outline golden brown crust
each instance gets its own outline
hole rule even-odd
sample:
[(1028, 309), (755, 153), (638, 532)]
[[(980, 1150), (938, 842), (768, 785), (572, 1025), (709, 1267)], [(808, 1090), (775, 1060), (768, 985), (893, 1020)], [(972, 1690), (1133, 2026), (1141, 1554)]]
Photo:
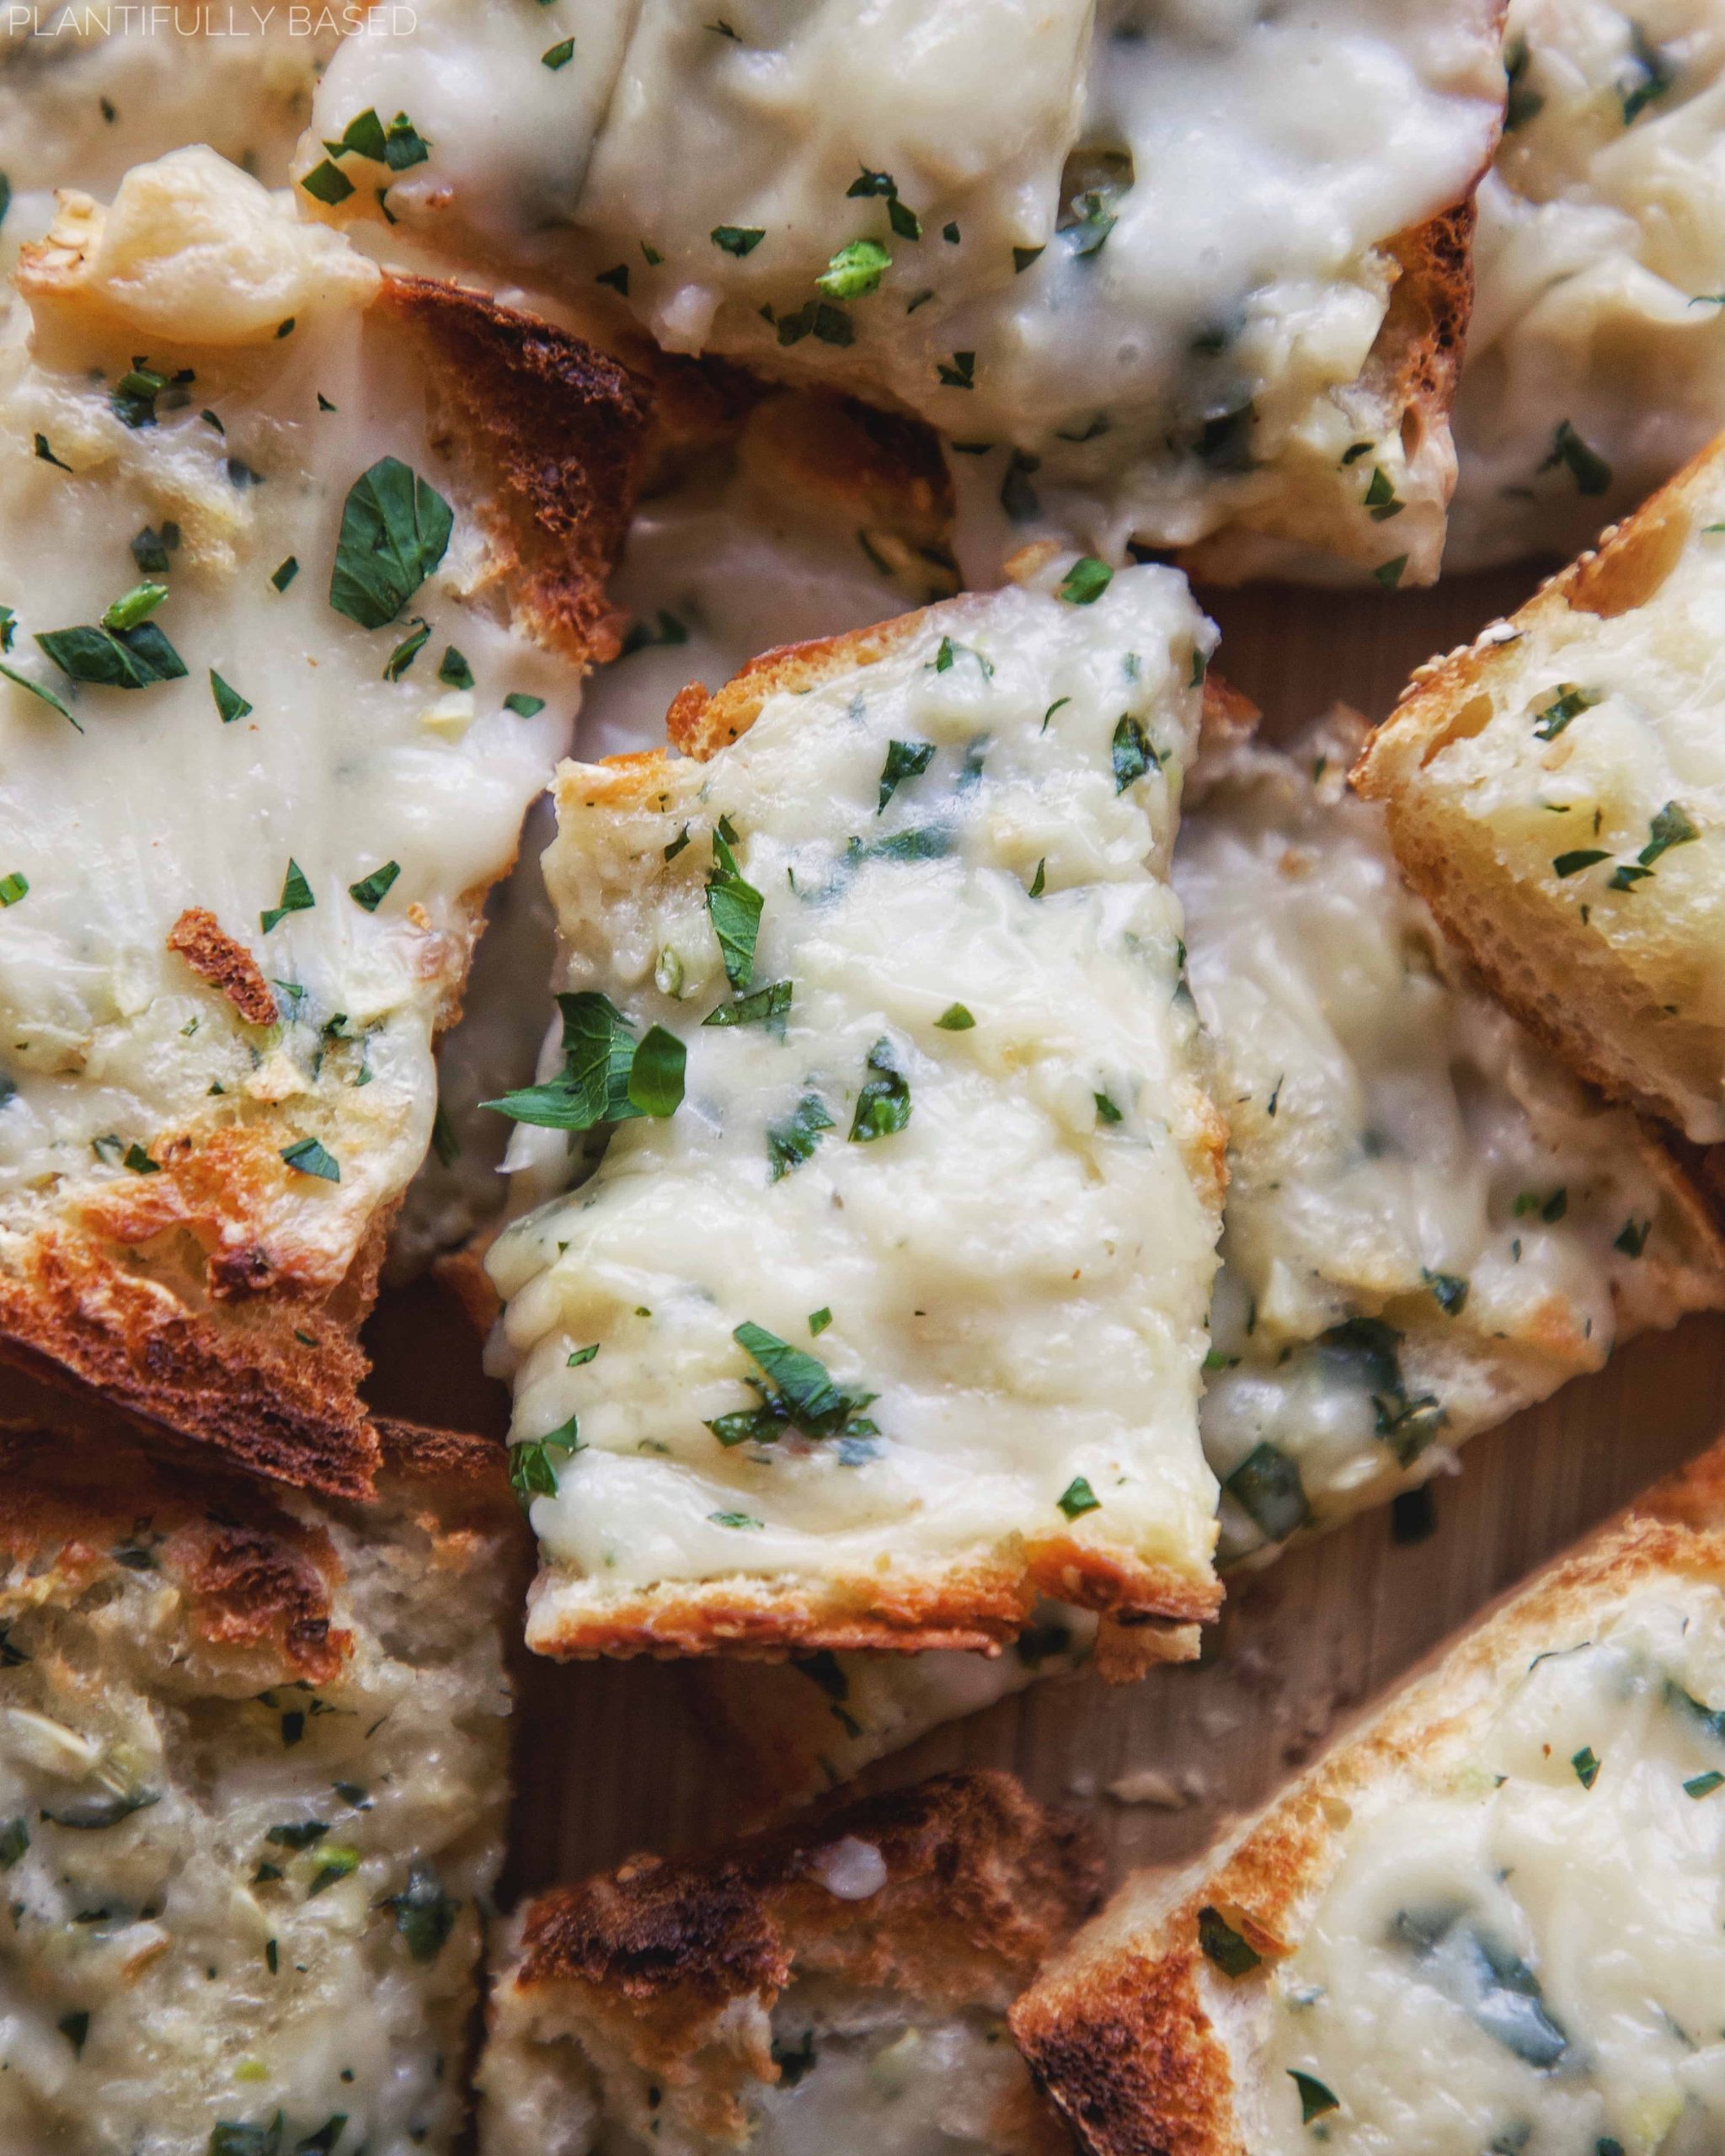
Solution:
[(384, 280), (377, 307), (403, 323), (423, 351), (433, 387), (433, 445), (478, 467), (476, 492), (496, 574), (521, 624), (539, 640), (581, 665), (615, 657), (620, 646), (620, 619), (605, 599), (605, 584), (622, 551), (646, 451), (649, 398), (646, 382), (583, 340), (541, 321), (501, 307), (483, 294), (422, 278), (390, 275)]
[[(1096, 1903), (1100, 1866), (1078, 1822), (1033, 1804), (1010, 1775), (985, 1773), (943, 1776), (916, 1787), (821, 1811), (704, 1859), (630, 1860), (613, 1874), (544, 1895), (524, 1913), (520, 1957), (493, 2009), (498, 2019), (550, 2012), (606, 2055), (664, 2085), (676, 2110), (721, 2138), (740, 2138), (745, 2121), (740, 2098), (750, 2085), (780, 2078), (757, 2021), (745, 2027), (734, 2018), (740, 2008), (769, 2011), (792, 1978), (817, 1978), (902, 1996), (908, 2014), (1007, 2007), (1048, 1953)], [(844, 1894), (828, 1884), (834, 1851), (848, 1843), (879, 1883)], [(1041, 2139), (1027, 2121), (1026, 2142)]]
[(1362, 385), (1398, 414), (1404, 449), (1412, 459), (1427, 432), (1446, 424), (1457, 387), (1474, 295), (1471, 248), (1477, 220), (1471, 194), (1466, 200), (1391, 241), (1389, 249), (1400, 271), (1386, 318), (1362, 376)]
[(257, 1027), (272, 1025), (279, 1016), (275, 999), (249, 948), (222, 931), (214, 914), (204, 908), (187, 908), (179, 916), (167, 938), (167, 948), (184, 957), (193, 972), (226, 996), (243, 1019)]
[(1419, 669), (1392, 712), (1365, 744), (1351, 776), (1360, 794), (1385, 803), (1391, 840), (1404, 874), (1501, 1001), (1530, 1032), (1601, 1090), (1682, 1126), (1696, 1099), (1716, 1101), (1725, 1032), (1703, 1017), (1674, 1015), (1567, 911), (1538, 903), (1496, 859), (1487, 834), (1468, 815), (1440, 799), (1423, 776), (1426, 767), (1449, 744), (1481, 731), (1494, 716), (1491, 686), (1500, 652), (1577, 612), (1610, 618), (1643, 605), (1656, 593), (1691, 535), (1704, 494), (1715, 488), (1725, 454), (1722, 436), (1599, 543), (1547, 582), (1509, 622), (1492, 624), (1475, 642)]
[(1661, 1576), (1725, 1583), (1725, 1444), (1721, 1444), (1485, 1614), (1231, 1842), (1218, 1859), (1163, 1890), (1131, 1883), (1012, 2011), (1013, 2031), (1032, 2067), (1095, 2156), (1244, 2156), (1229, 2047), (1204, 1999), (1212, 1983), (1244, 1999), (1256, 1981), (1213, 1977), (1198, 1942), (1199, 1911), (1212, 1906), (1268, 1961), (1289, 1951), (1333, 1866), (1344, 1824), (1363, 1790), (1415, 1777), (1427, 1763), (1466, 1751), (1534, 1652), (1589, 1627), (1604, 1604)]

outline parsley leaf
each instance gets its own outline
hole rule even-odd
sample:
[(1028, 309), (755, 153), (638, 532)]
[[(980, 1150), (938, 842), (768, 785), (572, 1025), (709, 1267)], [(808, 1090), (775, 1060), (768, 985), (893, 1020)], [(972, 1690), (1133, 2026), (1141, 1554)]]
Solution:
[(765, 237), (764, 229), (720, 225), (712, 229), (709, 236), (713, 243), (735, 258), (746, 257)]
[(867, 1143), (905, 1129), (912, 1111), (910, 1084), (899, 1065), (890, 1040), (884, 1036), (869, 1049), (866, 1064), (873, 1075), (866, 1080), (859, 1093), (849, 1138), (851, 1142)]
[(11, 666), (0, 662), (0, 675), (53, 709), (81, 733), (83, 729), (80, 723), (58, 695), (51, 688), (31, 680)]
[(706, 881), (706, 907), (719, 946), (726, 976), (734, 990), (740, 991), (750, 986), (764, 900), (761, 894), (740, 875), (730, 844), (721, 831), (715, 831), (713, 841), (714, 865)]
[(447, 1896), (434, 1868), (417, 1857), (410, 1862), (407, 1886), (399, 1894), (388, 1897), (385, 1904), (393, 1911), (398, 1931), (414, 1962), (422, 1966), (435, 1961), (451, 1936), (462, 1903)]
[(836, 1127), (832, 1118), (818, 1096), (806, 1092), (789, 1116), (768, 1125), (766, 1133), (770, 1181), (776, 1182), (811, 1157), (822, 1134)]
[(1535, 714), (1534, 732), (1537, 739), (1548, 741), (1556, 738), (1581, 713), (1596, 705), (1600, 700), (1597, 693), (1567, 682), (1559, 684), (1553, 697)]
[(676, 1038), (655, 1025), (638, 1045), (630, 1023), (602, 992), (584, 991), (558, 995), (563, 1017), (563, 1071), (552, 1080), (480, 1104), (521, 1123), (578, 1132), (643, 1116), (669, 1117), (683, 1099), (685, 1049)]
[(229, 684), (215, 670), (210, 669), (209, 678), (212, 696), (221, 720), (224, 724), (234, 722), (251, 713), (254, 708), (253, 705)]
[(329, 593), (332, 608), (369, 629), (393, 622), (413, 594), (442, 560), (453, 530), (453, 513), (447, 500), (400, 460), (388, 456), (377, 462), (353, 483), (345, 499)]
[(1112, 738), (1111, 757), (1116, 793), (1120, 793), (1152, 769), (1159, 768), (1159, 760), (1140, 720), (1128, 713), (1119, 720)]
[(1586, 443), (1567, 419), (1560, 423), (1555, 433), (1551, 451), (1537, 468), (1541, 472), (1562, 466), (1568, 471), (1574, 480), (1578, 493), (1585, 498), (1602, 496), (1610, 486), (1613, 476), (1611, 467)]
[(383, 670), (382, 679), (393, 682), (399, 680), (410, 667), (430, 638), (430, 632), (429, 625), (423, 618), (415, 616), (408, 634), (392, 652)]
[(142, 620), (135, 627), (117, 630), (88, 625), (38, 634), (34, 640), (54, 664), (71, 680), (133, 691), (186, 675), (188, 670), (172, 644), (156, 624)]
[(286, 1164), (300, 1173), (333, 1182), (341, 1181), (339, 1162), (315, 1137), (301, 1138), (280, 1150), (280, 1157)]
[[(937, 746), (933, 743), (893, 739), (889, 741), (879, 782), (877, 814), (884, 810), (900, 785), (927, 771), (934, 756)], [(948, 648), (949, 640), (943, 639), (943, 653)]]
[(1063, 579), (1056, 594), (1060, 599), (1071, 605), (1089, 605), (1097, 600), (1108, 588), (1113, 579), (1114, 571), (1097, 558), (1086, 556), (1075, 562)]
[(349, 895), (367, 913), (375, 913), (382, 900), (401, 873), (400, 865), (392, 859), (349, 886)]
[(814, 280), (818, 290), (834, 302), (847, 302), (868, 296), (876, 291), (893, 258), (885, 246), (877, 240), (865, 237), (848, 243), (831, 256), (826, 270)]
[(273, 931), (282, 918), (291, 913), (311, 910), (315, 906), (315, 898), (303, 873), (296, 862), (290, 857), (280, 899), (277, 906), (265, 910), (260, 915), (262, 931), (266, 935)]
[(820, 1358), (790, 1344), (750, 1321), (734, 1327), (733, 1337), (761, 1371), (765, 1381), (748, 1380), (762, 1398), (761, 1407), (710, 1420), (707, 1424), (726, 1446), (748, 1441), (772, 1443), (788, 1428), (816, 1441), (837, 1436), (877, 1436), (879, 1428), (861, 1412), (878, 1396), (837, 1384)]

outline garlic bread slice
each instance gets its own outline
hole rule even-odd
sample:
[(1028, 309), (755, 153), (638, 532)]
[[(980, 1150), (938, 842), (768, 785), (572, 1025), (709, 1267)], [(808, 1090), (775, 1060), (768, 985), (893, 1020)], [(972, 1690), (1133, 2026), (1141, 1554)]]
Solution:
[(682, 752), (564, 768), (547, 874), (563, 937), (561, 1067), (502, 1104), (535, 1134), (515, 1156), (570, 1190), (514, 1223), (492, 1246), (489, 1272), (505, 1303), (497, 1364), (514, 1375), (515, 1470), (542, 1544), (529, 1644), (553, 1654), (991, 1644), (1018, 1631), (1044, 1592), (1137, 1616), (1178, 1650), (1215, 1605), (1213, 1489), (1198, 1445), (1195, 1402), (1220, 1201), (1220, 1127), (1195, 1081), (1195, 1021), (1180, 983), (1179, 914), (1165, 871), (1212, 634), (1174, 572), (1049, 563), (1039, 586), (959, 600), (830, 642), (769, 653), (713, 697), (692, 690), (672, 707), (671, 736)]
[(904, 2156), (1055, 2156), (1065, 2138), (1006, 2034), (1005, 2009), (1095, 1901), (1098, 1872), (1076, 1821), (1031, 1803), (1009, 1775), (995, 1773), (945, 1775), (701, 1857), (633, 1860), (615, 1873), (541, 1895), (514, 1922), (494, 1984), (481, 2073), (483, 2156), (575, 2156), (652, 2148), (676, 2156), (741, 2148), (777, 2156), (814, 2156), (835, 2146), (895, 2150)]
[(428, 1146), (435, 1102), (431, 1038), (455, 1013), (486, 887), (512, 862), (521, 818), (567, 741), (585, 662), (616, 648), (602, 578), (620, 543), (644, 419), (639, 385), (577, 340), (450, 285), (390, 276), (205, 149), (130, 173), (109, 209), (68, 194), (50, 238), (25, 252), (0, 366), (0, 1351), (103, 1390), (131, 1412), (282, 1479), (353, 1495), (368, 1486), (376, 1443), (355, 1389), (363, 1365), (356, 1344), (391, 1212)]
[(1473, 1626), (1426, 1676), (1408, 1685), (1212, 1856), (1172, 1880), (1131, 1881), (1014, 2010), (1017, 2041), (1089, 2152), (1272, 2156), (1322, 2143), (1343, 2156), (1390, 2151), (1713, 2148), (1725, 2128), (1717, 2009), (1725, 1970), (1725, 1454), (1717, 1449)]

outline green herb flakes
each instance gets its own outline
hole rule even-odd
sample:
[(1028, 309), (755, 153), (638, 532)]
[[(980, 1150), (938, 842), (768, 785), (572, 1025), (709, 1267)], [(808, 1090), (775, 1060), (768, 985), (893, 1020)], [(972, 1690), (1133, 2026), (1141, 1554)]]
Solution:
[(939, 1029), (949, 1032), (960, 1032), (973, 1029), (977, 1022), (968, 1007), (959, 1002), (953, 1002), (934, 1022)]
[(400, 865), (392, 859), (349, 886), (349, 895), (367, 913), (375, 913), (382, 899), (401, 873)]
[(912, 1113), (910, 1084), (899, 1064), (891, 1041), (883, 1035), (868, 1051), (866, 1065), (871, 1074), (860, 1090), (849, 1137), (851, 1142), (867, 1143), (904, 1130)]
[(274, 908), (267, 910), (259, 916), (262, 931), (266, 936), (289, 914), (314, 909), (315, 899), (303, 873), (293, 858), (290, 857), (280, 903)]
[(720, 225), (713, 228), (709, 235), (712, 243), (723, 251), (738, 259), (746, 257), (758, 246), (765, 236), (764, 229)]
[(1086, 556), (1081, 558), (1068, 569), (1058, 589), (1056, 597), (1071, 605), (1091, 605), (1099, 599), (1112, 584), (1114, 571), (1097, 558)]
[[(930, 742), (890, 740), (879, 785), (877, 814), (883, 812), (900, 785), (926, 771), (936, 754), (935, 744)], [(942, 653), (950, 652), (950, 639), (943, 639)]]
[(789, 1116), (768, 1124), (766, 1134), (770, 1181), (776, 1182), (811, 1157), (822, 1134), (836, 1127), (834, 1120), (818, 1096), (806, 1092)]
[(1096, 1495), (1088, 1480), (1081, 1476), (1074, 1476), (1056, 1501), (1059, 1508), (1069, 1521), (1073, 1521), (1090, 1512), (1101, 1508), (1101, 1501)]
[(1159, 764), (1142, 723), (1129, 713), (1119, 719), (1112, 736), (1111, 758), (1116, 794), (1120, 793)]
[(254, 706), (212, 668), (208, 677), (214, 702), (222, 724), (230, 723), (249, 715), (254, 710)]
[(1225, 1976), (1236, 1979), (1249, 1974), (1261, 1966), (1263, 1958), (1214, 1906), (1205, 1905), (1198, 1913), (1199, 1945), (1205, 1956)]
[(366, 628), (377, 628), (394, 621), (410, 596), (441, 562), (453, 531), (453, 512), (444, 497), (399, 460), (389, 456), (377, 462), (352, 484), (344, 504), (329, 593), (331, 607)]
[(877, 240), (864, 237), (846, 243), (832, 255), (826, 270), (815, 280), (817, 289), (834, 302), (851, 302), (876, 292), (893, 258), (887, 248)]

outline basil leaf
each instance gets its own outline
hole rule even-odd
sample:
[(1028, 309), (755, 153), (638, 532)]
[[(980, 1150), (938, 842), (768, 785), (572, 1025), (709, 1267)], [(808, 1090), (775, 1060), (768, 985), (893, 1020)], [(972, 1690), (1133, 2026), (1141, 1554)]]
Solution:
[(1112, 584), (1114, 571), (1097, 558), (1086, 556), (1075, 562), (1063, 579), (1056, 594), (1060, 599), (1071, 605), (1089, 605), (1099, 599)]
[[(893, 739), (889, 741), (879, 787), (877, 815), (884, 809), (900, 785), (926, 771), (936, 754), (936, 744)], [(943, 651), (947, 649), (949, 640), (943, 640)]]
[(1605, 494), (1610, 486), (1613, 475), (1611, 467), (1586, 443), (1567, 419), (1558, 424), (1551, 451), (1537, 469), (1541, 472), (1560, 467), (1566, 468), (1574, 480), (1578, 493), (1583, 497), (1597, 497)]
[(429, 639), (430, 633), (429, 624), (421, 617), (415, 617), (408, 634), (392, 652), (383, 670), (382, 679), (393, 682), (400, 679), (411, 665)]
[[(583, 991), (558, 997), (563, 1020), (564, 1069), (558, 1077), (480, 1104), (525, 1123), (579, 1132), (648, 1114), (668, 1117), (682, 1099), (684, 1044), (656, 1026), (637, 1047), (631, 1024), (601, 992)], [(648, 1058), (637, 1086), (633, 1076), (639, 1057)]]
[(811, 1438), (830, 1438), (841, 1433), (874, 1434), (874, 1427), (859, 1414), (877, 1396), (837, 1385), (819, 1358), (791, 1345), (750, 1321), (734, 1327), (733, 1336), (761, 1371), (767, 1382), (763, 1388), (766, 1411)]
[(683, 1041), (656, 1024), (649, 1028), (635, 1050), (628, 1081), (628, 1097), (632, 1106), (643, 1116), (663, 1119), (674, 1114), (684, 1098), (686, 1052)]
[(793, 984), (787, 979), (769, 984), (727, 1005), (718, 1006), (701, 1022), (704, 1027), (730, 1027), (760, 1022), (782, 1038), (786, 1019), (793, 998)]
[(470, 666), (464, 656), (456, 647), (451, 645), (446, 647), (437, 670), (437, 679), (446, 686), (459, 690), (472, 690), (474, 686), (474, 678)]
[(410, 596), (442, 561), (453, 530), (453, 511), (441, 494), (396, 457), (379, 459), (351, 485), (344, 503), (329, 594), (332, 608), (367, 628), (381, 627), (395, 619)]
[(77, 681), (126, 690), (140, 690), (165, 680), (184, 677), (188, 670), (170, 642), (154, 623), (145, 622), (134, 627), (118, 632), (87, 625), (36, 635), (35, 643), (62, 673)]

